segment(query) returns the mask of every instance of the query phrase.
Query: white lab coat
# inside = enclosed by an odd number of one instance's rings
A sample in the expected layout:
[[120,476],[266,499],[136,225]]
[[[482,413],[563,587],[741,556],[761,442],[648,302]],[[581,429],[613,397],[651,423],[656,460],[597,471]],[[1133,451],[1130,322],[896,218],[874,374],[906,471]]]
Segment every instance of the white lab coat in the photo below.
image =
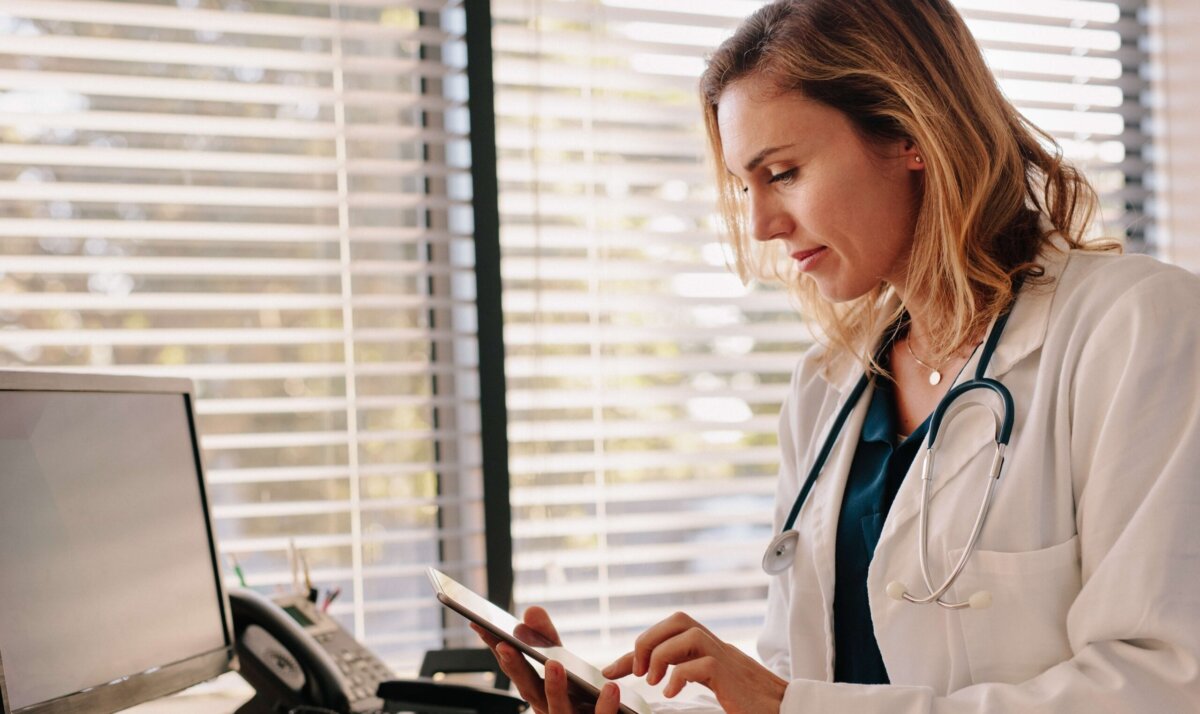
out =
[[[1017,415],[1011,443],[980,543],[948,597],[962,601],[978,590],[991,591],[990,609],[958,611],[894,601],[884,591],[894,579],[925,595],[917,552],[922,449],[894,500],[868,573],[871,614],[877,639],[892,685],[834,684],[832,616],[836,527],[845,482],[871,393],[862,396],[797,520],[799,543],[793,569],[772,580],[759,654],[766,665],[790,682],[780,711],[909,714],[993,713],[1200,712],[1200,278],[1147,257],[1050,250],[1041,260],[1053,284],[1023,288],[987,373],[1012,391]],[[932,574],[938,585],[968,539],[994,450],[992,418],[984,409],[966,409],[940,437],[928,542]],[[822,373],[816,348],[798,365],[780,421],[782,460],[774,523],[780,528],[837,413],[861,373],[856,365],[841,364],[838,374]],[[973,376],[978,353],[958,378]]]

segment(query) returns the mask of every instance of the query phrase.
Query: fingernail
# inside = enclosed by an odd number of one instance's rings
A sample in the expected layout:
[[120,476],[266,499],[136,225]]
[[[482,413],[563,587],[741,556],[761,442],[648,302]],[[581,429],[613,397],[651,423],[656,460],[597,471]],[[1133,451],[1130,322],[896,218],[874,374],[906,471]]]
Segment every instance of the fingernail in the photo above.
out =
[[497,652],[500,657],[503,661],[507,662],[512,658],[506,648],[497,647]]

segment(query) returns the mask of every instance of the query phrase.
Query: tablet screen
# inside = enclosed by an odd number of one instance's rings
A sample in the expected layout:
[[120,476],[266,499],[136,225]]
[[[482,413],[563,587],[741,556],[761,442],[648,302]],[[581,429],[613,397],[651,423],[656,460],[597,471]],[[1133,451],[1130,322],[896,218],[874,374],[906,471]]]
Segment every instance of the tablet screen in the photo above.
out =
[[[598,696],[600,688],[608,681],[597,668],[562,647],[553,644],[518,620],[512,615],[434,568],[429,568],[427,572],[442,603],[493,633],[542,663],[550,659],[560,662],[571,679],[591,692],[592,696]],[[629,714],[651,714],[650,706],[636,693],[621,688],[621,708]]]

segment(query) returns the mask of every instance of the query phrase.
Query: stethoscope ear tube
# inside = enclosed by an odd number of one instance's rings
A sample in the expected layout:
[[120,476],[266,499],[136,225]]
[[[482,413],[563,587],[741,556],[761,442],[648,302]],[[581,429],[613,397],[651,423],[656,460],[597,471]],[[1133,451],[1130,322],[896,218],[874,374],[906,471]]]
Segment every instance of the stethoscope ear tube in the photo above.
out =
[[938,404],[932,415],[929,429],[926,450],[932,450],[940,432],[942,424],[949,421],[949,417],[971,404],[961,404],[956,408],[950,409],[960,397],[968,392],[979,389],[991,390],[1002,400],[1002,416],[997,417],[995,441],[999,444],[1007,445],[1010,440],[1014,422],[1014,401],[1010,391],[1002,384],[995,379],[984,377],[970,380],[952,388]]

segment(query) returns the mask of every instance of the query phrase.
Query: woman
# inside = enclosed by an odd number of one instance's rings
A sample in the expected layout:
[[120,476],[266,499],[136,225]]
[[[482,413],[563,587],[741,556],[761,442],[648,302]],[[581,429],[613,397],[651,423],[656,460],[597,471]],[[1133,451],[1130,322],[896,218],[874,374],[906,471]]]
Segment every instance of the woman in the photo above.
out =
[[[652,627],[604,674],[644,676],[671,698],[689,681],[708,687],[725,712],[1200,712],[1200,528],[1200,326],[1200,281],[1185,271],[1083,242],[1096,198],[1084,179],[1038,141],[1042,138],[1001,95],[967,28],[947,0],[780,0],[757,11],[715,52],[700,85],[727,226],[744,274],[774,274],[793,288],[824,339],[800,362],[781,419],[782,463],[775,517],[776,530],[797,531],[773,568],[759,665],[682,613]],[[926,572],[920,562],[923,447],[934,410],[953,385],[976,376],[995,379],[1012,393],[1014,424],[1003,470],[973,552],[941,599],[962,609],[910,602],[938,589],[966,551],[993,458],[997,424],[986,409],[969,408],[944,425],[930,489]],[[560,666],[548,665],[544,683],[512,649],[488,640],[522,693],[541,712],[572,712]],[[525,622],[553,638],[554,629],[543,609],[531,608]],[[997,406],[988,388],[964,395],[960,401]],[[617,711],[611,683],[596,704],[596,712]],[[812,470],[815,481],[789,521]],[[817,461],[827,439],[831,445],[823,469]]]

